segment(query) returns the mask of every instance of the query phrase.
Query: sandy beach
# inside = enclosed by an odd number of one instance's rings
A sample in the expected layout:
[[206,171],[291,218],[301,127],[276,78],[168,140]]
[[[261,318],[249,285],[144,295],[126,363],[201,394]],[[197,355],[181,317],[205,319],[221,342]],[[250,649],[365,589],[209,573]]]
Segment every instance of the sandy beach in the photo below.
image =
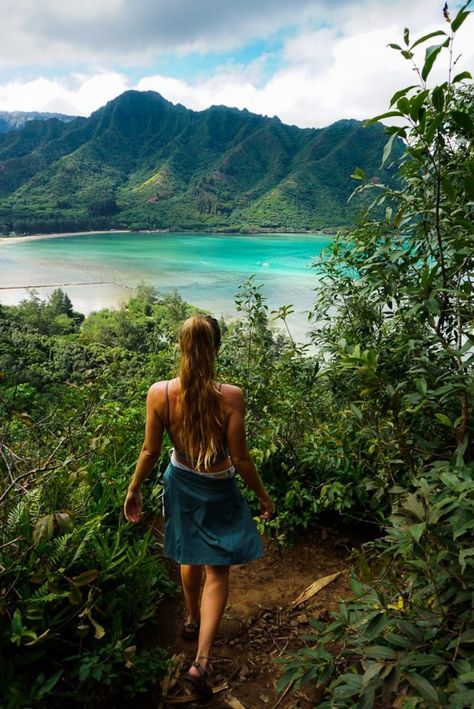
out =
[[116,230],[106,230],[84,231],[59,233],[27,235],[23,236],[5,237],[0,237],[0,244],[15,243],[26,241],[38,240],[54,238],[58,238],[83,235],[106,234],[128,233],[131,231],[127,229],[118,229]]

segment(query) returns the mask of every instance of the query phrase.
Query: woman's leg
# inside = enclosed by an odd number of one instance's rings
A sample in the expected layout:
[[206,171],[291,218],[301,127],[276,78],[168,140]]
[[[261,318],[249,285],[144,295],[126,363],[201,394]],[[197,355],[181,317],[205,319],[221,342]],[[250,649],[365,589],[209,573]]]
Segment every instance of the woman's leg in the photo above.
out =
[[[210,565],[206,567],[206,577],[203,589],[201,601],[201,622],[198,645],[196,660],[206,669],[209,655],[227,602],[229,585],[229,566],[212,566]],[[197,671],[196,668],[191,668],[191,671]]]
[[187,614],[186,623],[196,623],[199,619],[199,601],[201,588],[202,570],[202,565],[180,565],[181,578]]

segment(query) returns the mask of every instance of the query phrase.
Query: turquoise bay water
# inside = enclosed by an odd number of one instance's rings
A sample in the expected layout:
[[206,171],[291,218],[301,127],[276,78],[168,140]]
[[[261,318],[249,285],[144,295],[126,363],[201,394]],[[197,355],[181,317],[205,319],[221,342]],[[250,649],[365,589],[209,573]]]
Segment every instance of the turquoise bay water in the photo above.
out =
[[163,294],[176,289],[184,299],[217,315],[235,316],[234,297],[239,284],[254,273],[271,310],[292,303],[296,312],[290,322],[294,335],[301,340],[307,328],[306,311],[312,307],[317,278],[310,264],[332,240],[326,235],[273,234],[269,235],[231,235],[170,233],[106,233],[0,242],[0,303],[15,304],[27,295],[27,288],[36,288],[42,298],[60,285],[69,295],[76,309],[87,314],[104,307],[115,307],[128,299],[140,282],[154,286]]

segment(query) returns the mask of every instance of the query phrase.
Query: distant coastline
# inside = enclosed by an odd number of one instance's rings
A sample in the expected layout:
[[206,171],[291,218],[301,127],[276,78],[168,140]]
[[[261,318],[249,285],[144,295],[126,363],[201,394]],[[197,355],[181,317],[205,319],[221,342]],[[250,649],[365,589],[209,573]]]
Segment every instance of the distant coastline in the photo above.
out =
[[73,232],[43,233],[28,235],[0,236],[0,244],[13,243],[36,240],[98,234],[143,233],[164,233],[168,234],[177,233],[184,233],[200,235],[207,234],[214,234],[223,236],[245,234],[254,235],[289,234],[299,234],[316,235],[320,234],[333,235],[342,227],[324,227],[317,230],[300,230],[290,231],[283,229],[273,230],[265,229],[250,231],[218,231],[210,229],[206,230],[180,229],[176,228],[170,229],[139,229],[135,230],[126,228],[120,229],[85,230]]
[[40,240],[42,239],[66,237],[90,234],[107,234],[126,233],[130,233],[131,230],[127,229],[116,229],[114,230],[99,230],[89,231],[67,232],[44,234],[38,234],[19,236],[21,235],[9,236],[0,236],[0,244],[5,243],[18,243],[22,241]]

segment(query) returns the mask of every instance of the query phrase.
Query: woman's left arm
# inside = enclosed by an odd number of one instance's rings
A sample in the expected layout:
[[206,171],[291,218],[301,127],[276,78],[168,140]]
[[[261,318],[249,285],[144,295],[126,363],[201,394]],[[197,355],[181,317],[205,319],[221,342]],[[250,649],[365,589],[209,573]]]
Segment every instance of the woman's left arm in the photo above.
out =
[[160,418],[158,414],[158,400],[160,389],[160,383],[152,385],[147,395],[145,437],[128,490],[124,505],[124,513],[127,520],[133,522],[137,522],[141,520],[142,504],[142,500],[140,491],[140,487],[151,471],[159,457],[161,450],[163,434],[163,426]]

